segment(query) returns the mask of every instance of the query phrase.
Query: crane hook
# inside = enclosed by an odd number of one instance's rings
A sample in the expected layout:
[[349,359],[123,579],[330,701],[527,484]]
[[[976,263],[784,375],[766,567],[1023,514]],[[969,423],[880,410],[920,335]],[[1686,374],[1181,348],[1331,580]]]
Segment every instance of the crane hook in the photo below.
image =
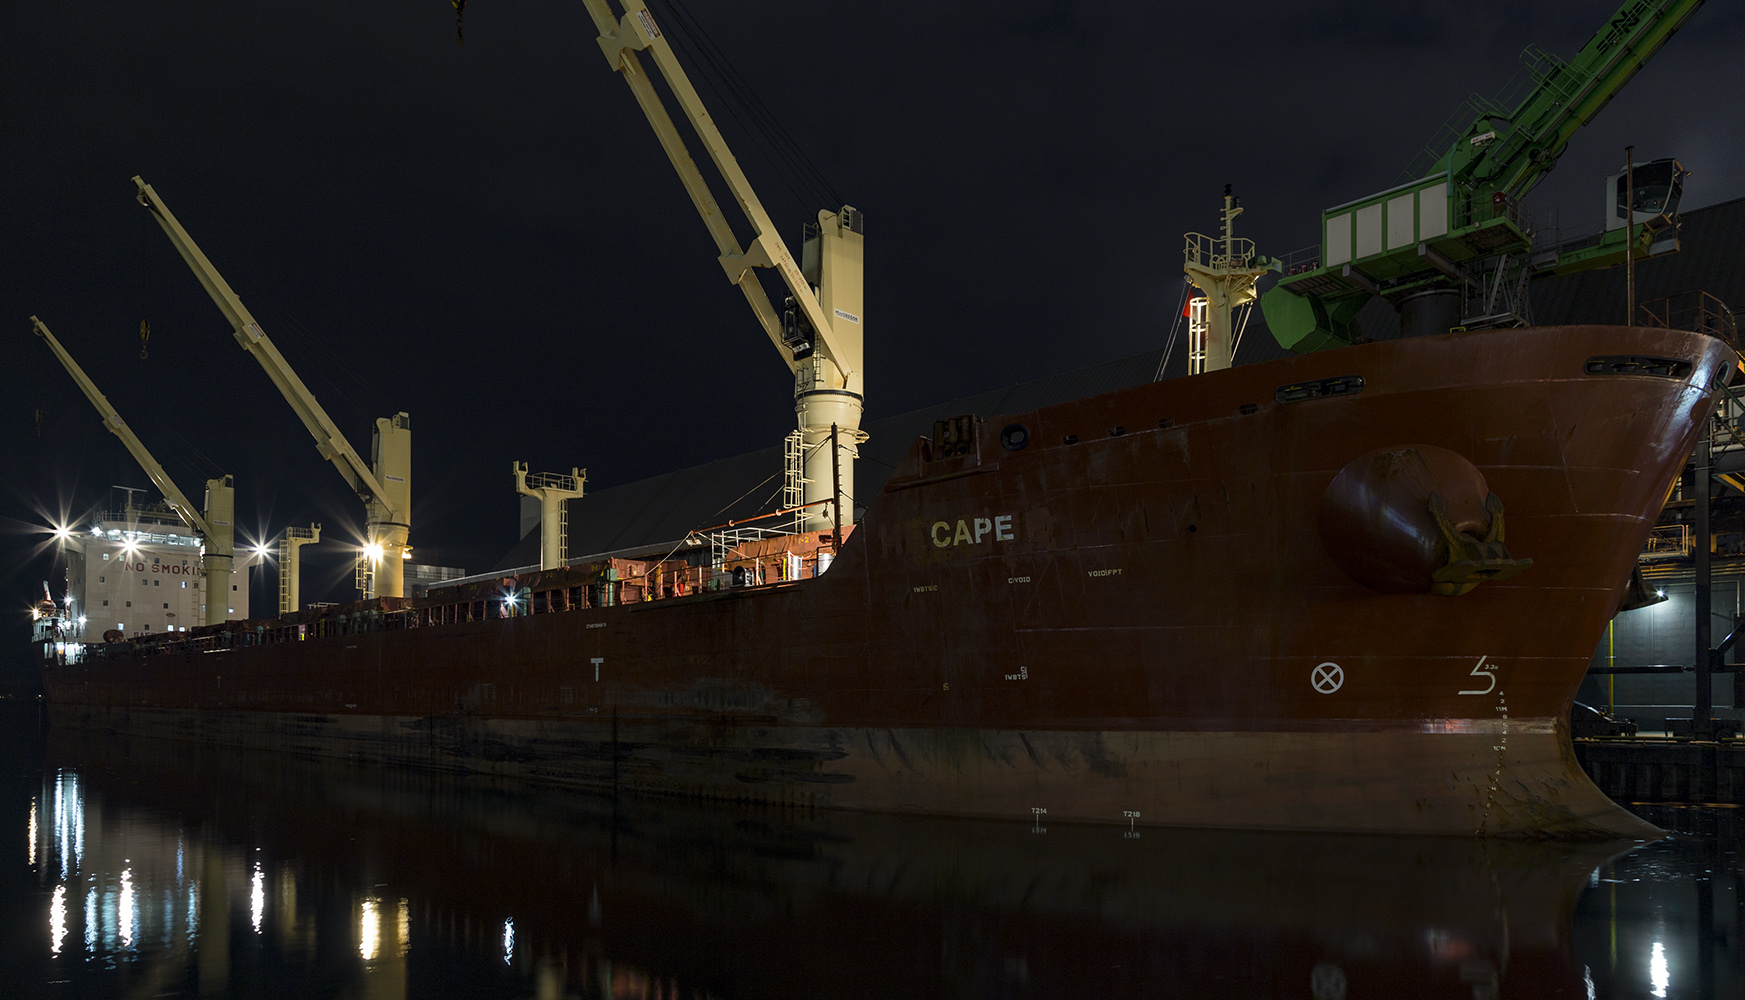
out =
[[142,319],[140,323],[139,335],[141,344],[140,353],[140,357],[142,361],[148,359],[148,345],[150,337],[150,330],[149,323]]
[[466,0],[451,0],[452,5],[456,11],[456,39],[457,45],[464,45],[464,38],[462,32],[462,23],[464,16],[464,9]]

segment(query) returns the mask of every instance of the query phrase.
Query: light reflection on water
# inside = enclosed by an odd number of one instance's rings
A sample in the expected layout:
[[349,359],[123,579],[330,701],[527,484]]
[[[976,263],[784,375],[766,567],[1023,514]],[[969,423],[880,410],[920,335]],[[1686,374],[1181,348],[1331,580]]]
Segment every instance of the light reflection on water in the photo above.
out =
[[261,931],[261,925],[264,912],[265,898],[264,874],[261,868],[261,863],[256,860],[251,881],[250,902],[251,923],[253,931],[258,935]]
[[117,945],[117,950],[130,951],[133,945],[137,919],[132,881],[132,869],[123,869],[120,879],[120,887],[117,906],[117,918],[115,926]]
[[[1027,817],[1010,824],[682,807],[145,743],[101,746],[56,742],[40,785],[8,813],[27,829],[27,862],[40,884],[29,963],[42,984],[69,979],[79,995],[335,995],[387,998],[423,996],[575,997],[1209,995],[1336,997],[1726,996],[1740,992],[1737,925],[1724,922],[1697,941],[1691,919],[1667,919],[1665,896],[1692,891],[1691,872],[1713,873],[1713,913],[1735,912],[1739,879],[1736,825],[1693,862],[1681,840],[1644,847],[1188,832],[1051,825],[1038,835]],[[83,953],[65,938],[83,926]]]
[[56,956],[60,954],[66,931],[66,885],[55,885],[50,904],[50,928],[51,956]]
[[362,900],[359,933],[359,948],[362,959],[366,962],[374,961],[380,955],[380,926],[379,901],[372,898]]

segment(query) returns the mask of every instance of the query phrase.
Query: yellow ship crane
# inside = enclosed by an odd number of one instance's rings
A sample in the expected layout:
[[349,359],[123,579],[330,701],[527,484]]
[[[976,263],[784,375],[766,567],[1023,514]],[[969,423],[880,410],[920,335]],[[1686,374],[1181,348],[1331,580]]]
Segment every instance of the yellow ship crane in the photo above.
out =
[[257,360],[315,439],[318,452],[333,464],[366,505],[365,545],[360,560],[359,584],[366,597],[405,595],[403,559],[409,554],[410,508],[410,417],[404,412],[376,420],[372,446],[372,461],[369,465],[343,435],[238,297],[149,184],[136,175],[139,202],[150,211],[233,328],[236,339]]
[[228,475],[207,481],[206,506],[203,513],[195,508],[99,389],[38,317],[30,316],[33,330],[45,342],[101,416],[104,427],[119,438],[185,525],[203,539],[201,624],[214,624],[226,620],[226,602],[211,598],[214,592],[227,597],[233,565],[234,527],[234,480]]
[[[818,213],[815,235],[808,235],[798,262],[778,235],[767,213],[679,63],[672,48],[646,8],[626,3],[623,17],[614,16],[609,0],[584,0],[600,32],[599,43],[610,65],[627,82],[716,244],[727,278],[741,289],[763,329],[795,377],[795,401],[802,446],[803,501],[810,505],[805,530],[824,530],[832,524],[837,495],[832,483],[840,480],[840,495],[854,496],[853,464],[865,435],[859,429],[863,407],[863,290],[864,226],[861,212],[849,206]],[[638,56],[646,51],[755,233],[749,245],[742,248],[687,148]],[[753,271],[758,268],[774,268],[788,291],[783,310],[778,312]],[[839,513],[843,524],[851,522],[853,504]],[[833,424],[840,429],[840,446],[831,446]]]

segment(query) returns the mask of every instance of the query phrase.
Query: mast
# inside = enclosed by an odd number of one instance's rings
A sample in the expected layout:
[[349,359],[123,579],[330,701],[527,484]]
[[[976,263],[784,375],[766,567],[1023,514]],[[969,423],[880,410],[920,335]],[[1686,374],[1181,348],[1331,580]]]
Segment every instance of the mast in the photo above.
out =
[[561,569],[567,561],[567,517],[565,501],[583,496],[587,471],[573,467],[570,474],[540,473],[529,474],[526,462],[514,461],[512,467],[517,493],[537,499],[540,503],[541,571]]
[[1260,276],[1277,267],[1276,263],[1256,253],[1252,241],[1234,237],[1234,221],[1244,211],[1229,185],[1225,185],[1221,238],[1215,240],[1198,233],[1187,233],[1184,269],[1190,281],[1205,294],[1207,331],[1202,372],[1231,368],[1234,350],[1233,312],[1236,307],[1254,302],[1256,298],[1255,285]]

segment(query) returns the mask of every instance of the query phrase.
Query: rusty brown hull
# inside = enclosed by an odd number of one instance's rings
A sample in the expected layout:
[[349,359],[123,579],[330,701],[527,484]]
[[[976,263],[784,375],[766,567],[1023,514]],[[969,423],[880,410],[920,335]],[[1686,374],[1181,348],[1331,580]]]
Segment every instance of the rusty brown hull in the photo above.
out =
[[[980,424],[964,454],[944,455],[917,443],[826,575],[814,580],[617,606],[348,635],[211,652],[170,648],[44,669],[56,717],[74,724],[333,755],[353,755],[656,793],[978,816],[1198,826],[1631,837],[1653,832],[1603,797],[1577,766],[1561,721],[1667,491],[1710,410],[1731,349],[1704,335],[1641,328],[1563,327],[1459,334],[1380,343],[1135,388]],[[1380,591],[1349,576],[1319,517],[1330,482],[1362,455],[1412,446],[1460,455],[1507,507],[1507,552],[1531,567],[1458,596]],[[1292,400],[1283,388],[1361,376],[1362,391]],[[1677,361],[1664,374],[1589,360],[1643,357]],[[1024,428],[1024,448],[1002,446],[1009,427]]]

